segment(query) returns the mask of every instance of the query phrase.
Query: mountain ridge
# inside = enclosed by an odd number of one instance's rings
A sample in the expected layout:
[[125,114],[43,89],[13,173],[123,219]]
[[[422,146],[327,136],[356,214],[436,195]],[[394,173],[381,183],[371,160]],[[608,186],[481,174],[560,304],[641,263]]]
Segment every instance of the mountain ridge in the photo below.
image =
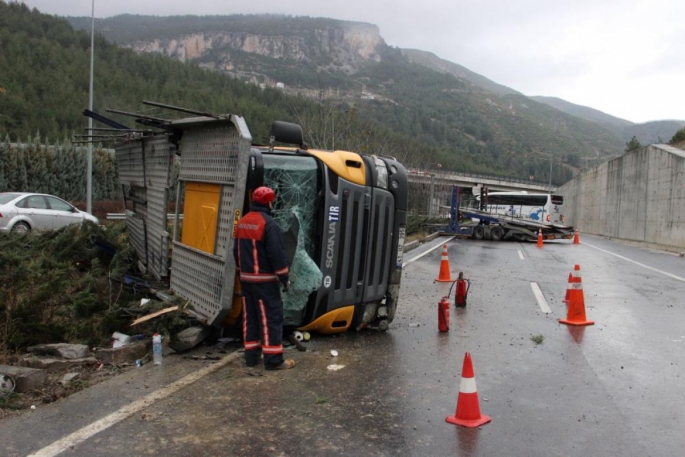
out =
[[[216,30],[208,32],[201,17],[161,18],[137,17],[133,24],[130,16],[96,22],[104,38],[97,37],[96,66],[97,105],[127,109],[133,101],[148,98],[214,112],[233,112],[244,116],[258,138],[266,134],[270,116],[301,123],[308,134],[308,143],[324,149],[332,147],[333,132],[336,147],[403,157],[407,164],[418,167],[438,161],[449,169],[521,177],[548,175],[550,156],[555,163],[553,182],[564,182],[588,155],[607,157],[621,154],[624,144],[616,133],[602,125],[573,116],[533,100],[517,92],[496,93],[460,76],[434,70],[409,59],[404,50],[387,45],[375,25],[320,18],[301,18],[262,16],[210,17]],[[104,44],[108,35],[126,36],[116,25],[121,23],[140,36],[141,21],[145,21],[144,32],[152,36],[156,26],[166,32],[167,38],[155,38],[157,53],[139,52],[138,59]],[[13,112],[5,115],[8,125],[23,115],[19,94],[30,89],[33,76],[26,74],[12,86]],[[59,25],[65,43],[79,42],[79,65],[84,65],[87,31],[69,39],[59,20],[33,14],[48,27]],[[31,41],[42,32],[35,25],[26,24],[24,35],[14,38],[13,50],[46,46],[44,41]],[[80,110],[66,99],[61,115],[66,126],[77,122],[66,115]],[[78,76],[52,84],[78,91],[88,86],[70,87],[82,78]],[[446,67],[483,84],[488,82],[453,64]],[[243,31],[218,31],[227,21],[241,24]],[[70,62],[70,48],[50,50]],[[176,51],[175,60],[186,60],[181,67],[162,55]],[[35,126],[49,120],[33,116]],[[48,132],[60,132],[53,122]],[[199,66],[213,72],[193,71]],[[27,53],[32,58],[48,53]],[[60,72],[58,60],[50,63]],[[169,21],[177,23],[170,32]],[[46,85],[50,72],[43,75]],[[24,133],[30,124],[22,124]]]

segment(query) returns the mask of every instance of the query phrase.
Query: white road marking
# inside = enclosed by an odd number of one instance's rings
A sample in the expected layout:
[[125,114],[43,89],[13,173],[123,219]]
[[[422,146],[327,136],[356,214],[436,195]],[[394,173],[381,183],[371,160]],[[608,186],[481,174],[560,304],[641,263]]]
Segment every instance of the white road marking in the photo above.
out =
[[534,282],[530,282],[531,286],[539,306],[542,312],[546,314],[550,314],[552,312],[540,288],[538,284]]
[[405,261],[402,265],[403,268],[413,262],[430,253],[436,249],[440,248],[443,245],[457,237],[453,236],[441,242],[441,243],[425,252],[409,260]]
[[85,441],[96,434],[120,422],[145,408],[150,406],[155,402],[165,398],[206,376],[222,368],[241,355],[237,352],[233,352],[216,363],[198,371],[190,374],[171,384],[150,394],[143,398],[123,407],[103,418],[54,442],[48,446],[28,456],[31,457],[48,457],[55,456]]
[[520,259],[523,260],[524,260],[524,256],[521,250],[518,250],[518,254]]
[[677,280],[685,282],[685,278],[683,277],[677,276],[662,270],[657,269],[653,267],[646,265],[625,257],[584,242],[582,244],[614,256],[632,263],[652,271],[659,273]]

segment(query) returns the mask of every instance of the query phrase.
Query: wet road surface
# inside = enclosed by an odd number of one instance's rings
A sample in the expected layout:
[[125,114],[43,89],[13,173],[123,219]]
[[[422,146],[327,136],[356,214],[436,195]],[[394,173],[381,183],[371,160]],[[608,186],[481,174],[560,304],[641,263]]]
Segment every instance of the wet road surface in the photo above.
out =
[[[448,333],[437,332],[437,304],[450,285],[436,283],[442,249],[438,249],[408,265],[404,271],[400,307],[389,332],[352,332],[334,337],[315,336],[304,353],[289,349],[287,355],[298,360],[296,369],[282,372],[247,371],[238,354],[228,356],[215,371],[145,406],[84,441],[75,440],[61,455],[76,456],[166,455],[171,456],[220,455],[302,455],[617,456],[652,456],[681,455],[685,440],[685,396],[683,392],[685,357],[685,258],[589,236],[583,236],[583,244],[548,243],[540,250],[535,244],[458,240],[448,242],[448,254],[453,278],[460,270],[472,282],[466,309],[451,308],[451,327]],[[161,368],[150,365],[95,386],[68,399],[0,423],[0,455],[25,455],[38,450],[167,385],[214,364],[170,355]],[[472,356],[481,411],[493,420],[474,430],[447,424],[444,417],[454,415],[465,352]],[[568,275],[575,263],[581,266],[587,316],[596,325],[572,328],[557,322],[566,315],[565,295]],[[552,313],[543,313],[530,285],[537,283]],[[406,262],[430,247],[424,246],[405,255]],[[531,337],[542,336],[544,341],[537,345]],[[332,358],[331,348],[340,354]]]

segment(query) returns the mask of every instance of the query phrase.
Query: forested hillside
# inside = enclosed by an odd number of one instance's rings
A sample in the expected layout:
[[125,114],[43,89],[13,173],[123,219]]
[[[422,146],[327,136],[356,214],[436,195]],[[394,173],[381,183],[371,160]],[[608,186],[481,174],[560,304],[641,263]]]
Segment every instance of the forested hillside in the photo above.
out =
[[[334,94],[341,109],[349,111],[351,103],[358,116],[367,116],[400,132],[409,132],[427,145],[445,151],[439,161],[451,168],[509,173],[521,177],[547,175],[548,156],[569,165],[569,169],[555,166],[554,182],[562,182],[571,175],[570,168],[582,166],[581,158],[614,156],[621,153],[625,143],[616,131],[606,126],[555,110],[457,65],[422,51],[393,48],[384,42],[373,25],[317,18],[262,15],[156,17],[123,15],[96,21],[96,30],[124,45],[145,53],[159,53],[269,86],[277,81],[285,83],[286,90],[311,97],[324,93]],[[362,60],[347,48],[349,36],[356,34],[356,40],[376,47],[372,57]],[[85,18],[68,18],[76,27],[86,27]],[[365,26],[367,34],[359,33]]]
[[[282,91],[268,88],[263,89],[234,78],[160,56],[140,55],[109,43],[101,37],[96,38],[96,48],[94,109],[127,125],[133,125],[132,119],[105,113],[105,107],[142,112],[141,100],[148,99],[208,112],[238,114],[245,117],[255,142],[267,143],[269,127],[274,120],[296,120],[305,124],[305,130],[311,134],[306,140],[313,146],[330,148],[334,131],[336,148],[346,148],[397,156],[409,164],[440,160],[447,152],[424,144],[403,132],[394,132],[368,116],[351,109],[346,112],[332,109],[328,103],[317,103],[301,97],[286,96]],[[82,112],[88,102],[89,37],[86,32],[75,32],[65,20],[42,14],[21,4],[0,1],[0,42],[4,43],[0,58],[0,135],[9,137],[12,142],[22,142],[37,134],[46,141],[53,139],[70,139],[73,133],[82,133],[87,121]]]
[[[311,84],[322,89],[361,91],[363,87],[379,95],[373,100],[296,96],[269,87],[263,88],[223,73],[200,68],[196,62],[180,62],[158,55],[138,54],[114,45],[99,36],[96,40],[95,83],[95,111],[103,112],[108,107],[141,112],[140,100],[149,99],[209,112],[238,114],[245,117],[255,142],[265,143],[273,120],[288,120],[303,123],[307,141],[313,147],[348,149],[394,156],[412,168],[440,162],[447,169],[529,178],[532,174],[546,183],[550,156],[577,167],[580,157],[590,154],[617,154],[624,145],[610,132],[590,122],[563,113],[519,95],[499,95],[482,90],[473,91],[470,83],[410,62],[399,49],[379,43],[378,55],[355,68],[352,74],[336,69],[334,55],[325,68],[313,69],[311,63],[280,59],[243,52],[231,53],[236,65],[269,73],[290,84]],[[0,1],[0,42],[4,43],[0,59],[0,134],[19,142],[37,134],[48,140],[70,138],[74,132],[81,133],[87,122],[81,113],[88,103],[89,33],[73,30],[66,20],[38,13],[21,4]],[[300,30],[305,43],[315,29],[346,26],[350,23],[324,19],[248,16],[239,21],[244,30],[270,31],[264,21],[277,19],[282,30]],[[185,18],[174,30],[196,30],[206,18]],[[571,175],[571,168],[554,166],[553,182],[564,183]],[[124,124],[133,125],[132,119],[109,115]],[[98,22],[112,33],[110,20]],[[319,54],[317,62],[326,62],[327,54]],[[160,18],[162,25],[170,18]],[[215,28],[221,20],[214,18]]]

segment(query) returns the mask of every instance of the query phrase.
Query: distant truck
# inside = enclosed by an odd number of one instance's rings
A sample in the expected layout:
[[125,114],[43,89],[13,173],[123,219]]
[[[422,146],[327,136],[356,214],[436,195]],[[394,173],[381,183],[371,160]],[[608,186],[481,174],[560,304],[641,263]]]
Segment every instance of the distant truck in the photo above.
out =
[[490,192],[482,188],[480,194],[474,196],[469,189],[465,189],[453,186],[450,213],[450,222],[445,232],[479,240],[493,240],[536,241],[540,230],[544,240],[573,239],[573,227],[564,224],[563,205],[563,196],[547,194],[533,194],[525,192]]
[[[353,152],[314,150],[305,145],[299,125],[276,121],[272,126],[270,145],[253,145],[251,135],[243,118],[235,115],[213,115],[144,101],[149,105],[193,113],[199,116],[170,121],[138,115],[138,122],[162,129],[121,143],[115,149],[119,175],[125,194],[126,216],[130,237],[140,259],[140,267],[160,279],[169,278],[169,288],[189,304],[185,309],[207,326],[239,325],[242,307],[240,287],[232,254],[236,223],[249,209],[252,190],[265,184],[276,191],[274,217],[284,233],[287,254],[291,261],[291,291],[283,294],[285,326],[323,333],[337,333],[369,326],[385,331],[394,317],[399,298],[408,195],[407,175],[403,166],[393,158],[361,155]],[[170,193],[174,187],[176,204],[173,240],[167,227],[167,206]]]

